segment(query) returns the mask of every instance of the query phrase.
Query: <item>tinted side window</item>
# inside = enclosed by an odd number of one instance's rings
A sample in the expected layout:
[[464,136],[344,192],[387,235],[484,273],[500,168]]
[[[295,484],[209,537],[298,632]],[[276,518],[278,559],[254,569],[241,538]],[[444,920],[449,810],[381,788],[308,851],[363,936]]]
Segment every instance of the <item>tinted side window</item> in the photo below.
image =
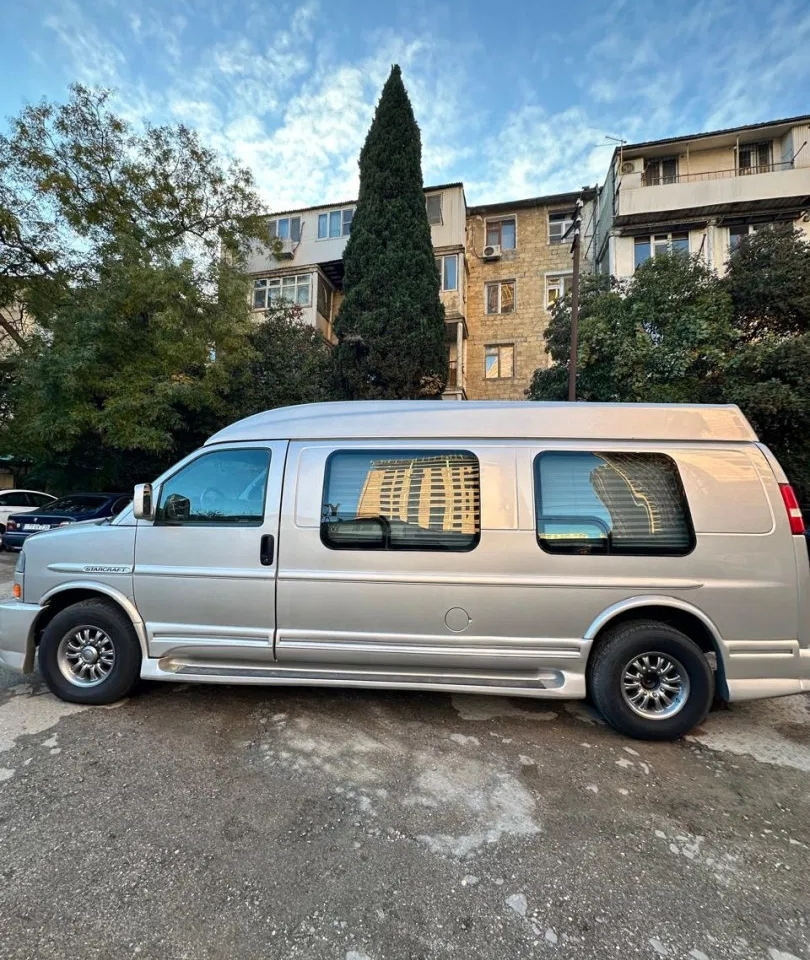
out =
[[466,551],[475,548],[480,537],[480,485],[478,460],[472,453],[457,450],[419,451],[364,450],[334,452],[327,461],[322,504],[321,540],[332,549]]
[[112,507],[111,514],[112,516],[116,516],[123,511],[125,507],[129,504],[130,498],[126,497],[122,497],[115,501]]
[[260,525],[263,521],[265,493],[271,452],[266,449],[227,449],[204,454],[185,466],[161,486],[156,514],[156,524],[219,524]]
[[13,507],[25,507],[29,506],[29,501],[27,495],[23,492],[13,492],[0,495],[0,506]]
[[44,494],[28,493],[27,495],[28,504],[33,507],[39,507],[54,502],[52,498]]
[[695,540],[687,503],[676,464],[670,457],[660,454],[632,453],[548,452],[537,456],[534,463],[537,534],[539,544],[546,552],[564,554],[685,555],[693,549]]

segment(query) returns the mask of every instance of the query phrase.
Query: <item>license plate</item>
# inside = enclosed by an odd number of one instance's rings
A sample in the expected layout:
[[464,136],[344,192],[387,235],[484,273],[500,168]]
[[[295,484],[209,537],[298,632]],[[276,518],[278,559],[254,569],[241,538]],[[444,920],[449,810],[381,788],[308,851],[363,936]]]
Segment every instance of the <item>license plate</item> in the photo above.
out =
[[50,524],[29,524],[31,523],[23,525],[22,529],[26,531],[31,531],[46,530],[50,529]]

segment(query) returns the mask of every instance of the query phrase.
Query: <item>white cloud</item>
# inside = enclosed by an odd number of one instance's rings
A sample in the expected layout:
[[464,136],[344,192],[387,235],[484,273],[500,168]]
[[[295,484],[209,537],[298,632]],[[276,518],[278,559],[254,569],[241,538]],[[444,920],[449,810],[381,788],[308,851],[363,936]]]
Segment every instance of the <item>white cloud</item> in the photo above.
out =
[[612,147],[606,133],[634,142],[783,116],[810,85],[810,12],[804,0],[752,0],[744,15],[737,0],[717,0],[701,5],[680,3],[655,9],[621,0],[567,30],[559,26],[531,51],[512,85],[492,82],[482,74],[485,42],[470,38],[458,19],[434,10],[426,20],[415,14],[406,29],[380,28],[381,12],[369,26],[343,23],[329,0],[175,0],[168,10],[159,0],[142,0],[136,9],[124,10],[107,0],[54,0],[55,11],[46,21],[58,52],[67,59],[70,78],[119,88],[119,110],[130,119],[183,121],[197,128],[205,142],[251,166],[268,204],[279,209],[353,197],[357,189],[357,160],[380,90],[392,63],[400,63],[422,133],[424,181],[465,180],[469,202],[477,203],[571,190],[603,179]]

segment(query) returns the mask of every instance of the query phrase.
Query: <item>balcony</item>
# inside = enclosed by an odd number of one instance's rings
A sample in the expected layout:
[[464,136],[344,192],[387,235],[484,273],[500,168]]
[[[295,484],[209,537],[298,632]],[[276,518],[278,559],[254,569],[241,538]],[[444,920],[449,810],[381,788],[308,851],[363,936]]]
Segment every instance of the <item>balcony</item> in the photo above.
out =
[[768,163],[737,169],[725,169],[692,173],[669,175],[661,175],[659,169],[655,167],[648,173],[644,174],[641,179],[641,186],[657,186],[675,183],[722,179],[738,176],[746,176],[794,169],[794,162],[792,160],[779,163]]
[[615,222],[619,226],[645,223],[654,218],[665,220],[696,218],[731,213],[753,213],[759,211],[800,210],[810,204],[810,167],[794,167],[793,161],[782,163],[771,163],[740,169],[727,169],[660,176],[656,167],[650,177],[638,174],[624,176],[618,193]]
[[458,360],[450,360],[448,364],[448,377],[445,389],[443,392],[443,399],[458,400],[462,400],[466,399],[466,393],[464,385],[464,370],[459,368]]

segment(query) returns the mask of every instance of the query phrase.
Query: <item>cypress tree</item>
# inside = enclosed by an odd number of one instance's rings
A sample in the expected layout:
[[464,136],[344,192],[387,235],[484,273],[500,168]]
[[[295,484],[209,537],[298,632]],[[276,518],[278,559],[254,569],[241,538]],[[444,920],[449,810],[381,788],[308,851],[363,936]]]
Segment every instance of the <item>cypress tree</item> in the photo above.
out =
[[338,342],[335,358],[340,392],[348,399],[410,399],[440,396],[447,379],[447,348],[445,342],[444,309],[439,296],[440,286],[426,210],[421,167],[421,136],[398,65],[394,65],[384,87],[359,160],[360,182],[358,202],[344,256],[344,299],[334,323]]

